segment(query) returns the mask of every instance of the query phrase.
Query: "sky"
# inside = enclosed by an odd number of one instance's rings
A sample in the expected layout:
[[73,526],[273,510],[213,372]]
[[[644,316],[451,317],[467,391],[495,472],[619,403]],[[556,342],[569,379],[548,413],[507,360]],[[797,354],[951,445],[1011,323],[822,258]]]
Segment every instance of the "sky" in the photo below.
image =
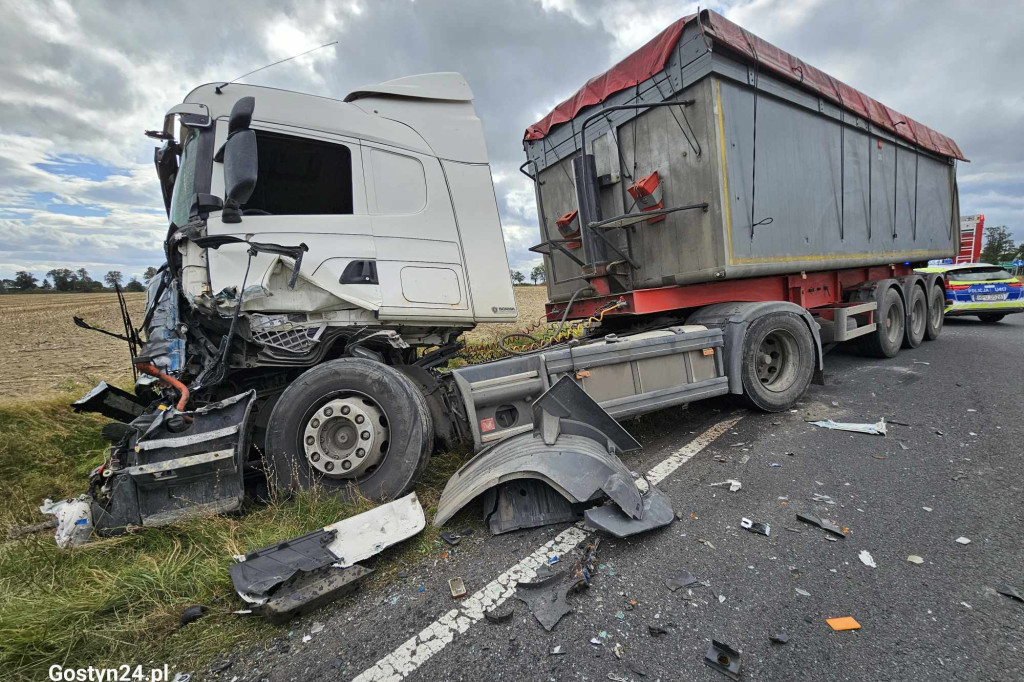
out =
[[[584,83],[643,44],[674,20],[697,9],[695,3],[659,0],[242,0],[85,2],[0,0],[4,22],[0,23],[0,279],[25,268],[40,277],[54,267],[87,268],[95,280],[111,269],[134,277],[161,263],[166,220],[152,160],[154,143],[142,131],[161,127],[163,113],[200,83],[232,79],[256,68],[337,39],[338,44],[252,75],[243,82],[341,98],[359,86],[417,73],[458,70],[469,80],[484,127],[510,264],[525,273],[540,260],[526,249],[540,240],[531,182],[520,174],[523,130]],[[954,138],[971,162],[958,165],[961,214],[985,213],[987,225],[1007,224],[1018,242],[1024,242],[1024,89],[1021,84],[1024,13],[1005,2],[938,0],[727,0],[707,5],[752,32],[911,117]]]

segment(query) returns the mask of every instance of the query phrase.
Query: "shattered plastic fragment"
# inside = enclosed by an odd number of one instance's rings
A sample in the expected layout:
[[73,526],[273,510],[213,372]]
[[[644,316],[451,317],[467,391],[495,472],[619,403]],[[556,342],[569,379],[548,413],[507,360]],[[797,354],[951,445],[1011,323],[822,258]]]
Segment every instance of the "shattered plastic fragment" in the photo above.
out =
[[812,595],[807,591],[800,588],[795,588],[795,592],[800,595],[803,596],[808,597]]
[[965,536],[961,536],[956,539],[956,542],[962,545],[965,545],[970,544],[971,540]]
[[884,418],[878,422],[873,424],[867,423],[852,423],[836,422],[830,419],[812,422],[810,424],[828,429],[839,430],[885,436],[887,432]]
[[801,513],[797,513],[796,518],[800,521],[818,526],[820,528],[840,537],[845,537],[846,535],[843,529],[836,524],[829,520],[818,517],[811,514]]
[[603,646],[603,640],[597,637],[594,637],[590,639],[590,643],[593,645],[598,646]]
[[859,558],[862,563],[871,568],[877,568],[877,565],[871,554],[866,550],[862,550],[859,554]]
[[564,655],[565,653],[561,645],[556,645],[549,650],[549,655]]
[[906,558],[908,562],[916,564],[923,564],[924,561],[922,557],[915,555],[910,555]]
[[736,492],[742,488],[742,484],[739,480],[731,479],[726,479],[728,480],[715,483],[709,484],[709,487],[717,487],[728,486],[730,492]]
[[621,659],[624,651],[622,644],[618,642],[616,642],[613,648],[613,652],[617,659]]
[[855,630],[861,628],[861,625],[852,617],[840,617],[834,618],[826,619],[827,624],[835,631]]
[[460,577],[449,579],[448,583],[452,597],[455,598],[460,598],[465,596],[467,592],[463,579]]
[[713,639],[711,644],[705,655],[704,661],[706,665],[722,673],[731,679],[738,680],[740,675],[741,666],[740,653],[727,645]]
[[680,571],[677,575],[665,581],[666,586],[669,590],[674,592],[677,590],[685,587],[688,588],[698,584],[697,578],[687,571]]
[[1003,595],[1020,602],[1024,602],[1024,598],[1021,594],[1015,587],[1011,586],[1005,586],[998,589],[997,592],[1002,595]]
[[741,527],[751,532],[768,536],[770,535],[770,525],[768,524],[758,522],[754,522],[750,519],[746,518],[742,518],[740,524]]
[[789,636],[784,633],[778,633],[770,636],[770,642],[778,644],[786,644],[789,640]]

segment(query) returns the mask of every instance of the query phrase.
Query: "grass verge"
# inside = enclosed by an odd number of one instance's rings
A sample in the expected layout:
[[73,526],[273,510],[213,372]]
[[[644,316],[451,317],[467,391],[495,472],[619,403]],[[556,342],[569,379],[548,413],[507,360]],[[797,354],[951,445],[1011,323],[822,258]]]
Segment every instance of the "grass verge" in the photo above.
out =
[[[370,504],[351,504],[314,490],[287,501],[254,506],[237,515],[202,518],[115,538],[97,539],[78,549],[57,549],[51,531],[16,540],[0,540],[0,668],[10,680],[41,680],[51,664],[78,667],[127,663],[149,665],[168,663],[179,672],[193,669],[220,652],[282,631],[259,620],[231,614],[243,606],[233,591],[228,573],[232,556],[305,533],[369,508]],[[37,509],[43,497],[62,498],[85,491],[88,472],[105,458],[100,431],[105,419],[72,413],[65,398],[32,403],[0,405],[0,498],[5,499],[0,515],[0,538],[13,526],[42,520]],[[436,529],[429,525],[423,533],[368,562],[377,572],[364,587],[369,589],[392,580],[399,569],[436,552],[439,542]],[[444,453],[434,457],[416,491],[430,517],[446,481],[463,462],[467,453]],[[183,628],[179,627],[180,612],[193,603],[209,608],[204,618]]]

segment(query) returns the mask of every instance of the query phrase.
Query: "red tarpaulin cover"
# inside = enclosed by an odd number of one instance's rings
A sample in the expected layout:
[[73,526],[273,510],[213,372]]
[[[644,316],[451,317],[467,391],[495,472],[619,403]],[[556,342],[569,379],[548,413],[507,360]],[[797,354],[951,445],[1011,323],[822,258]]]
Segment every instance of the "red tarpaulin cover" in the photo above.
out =
[[[952,139],[888,107],[756,36],[712,11],[703,11],[702,16],[705,33],[715,42],[757,61],[761,67],[814,92],[906,140],[945,156],[966,160],[958,146]],[[601,103],[612,94],[635,86],[662,70],[686,25],[698,16],[689,15],[673,23],[649,42],[604,73],[589,80],[578,92],[555,107],[553,111],[526,130],[524,140],[536,140],[545,137],[552,127],[571,120],[585,107]]]

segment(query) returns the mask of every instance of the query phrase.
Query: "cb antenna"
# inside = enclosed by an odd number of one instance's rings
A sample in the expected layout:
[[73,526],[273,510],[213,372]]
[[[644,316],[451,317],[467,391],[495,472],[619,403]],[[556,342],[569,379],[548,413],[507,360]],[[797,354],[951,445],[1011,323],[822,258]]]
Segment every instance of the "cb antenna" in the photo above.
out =
[[338,40],[322,45],[292,56],[272,63],[261,67],[240,76],[228,82],[225,82],[215,88],[216,94],[222,94],[222,88],[255,73],[297,58],[329,46],[337,45]]

